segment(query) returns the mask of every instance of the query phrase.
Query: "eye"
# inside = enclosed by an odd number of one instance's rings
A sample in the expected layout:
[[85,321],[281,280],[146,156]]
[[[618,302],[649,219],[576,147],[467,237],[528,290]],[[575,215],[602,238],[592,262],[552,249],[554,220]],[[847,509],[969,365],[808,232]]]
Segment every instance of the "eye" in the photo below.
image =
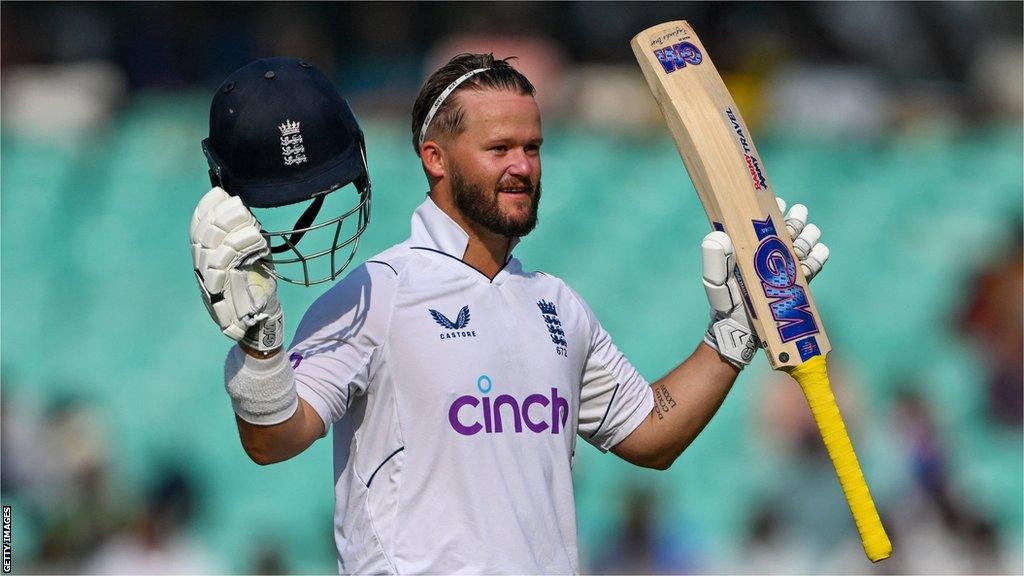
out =
[[501,144],[503,145],[497,145],[493,146],[488,150],[501,153],[505,153],[509,150],[509,146]]

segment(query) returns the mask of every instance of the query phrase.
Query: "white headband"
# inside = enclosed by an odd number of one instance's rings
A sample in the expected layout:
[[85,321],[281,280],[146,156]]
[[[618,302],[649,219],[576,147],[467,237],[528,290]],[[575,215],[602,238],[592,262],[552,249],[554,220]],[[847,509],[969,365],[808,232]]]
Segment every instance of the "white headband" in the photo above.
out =
[[419,146],[422,146],[431,121],[448,96],[463,82],[478,73],[489,70],[489,68],[479,68],[466,73],[461,76],[454,81],[443,90],[436,99],[426,115],[421,128],[418,140]]

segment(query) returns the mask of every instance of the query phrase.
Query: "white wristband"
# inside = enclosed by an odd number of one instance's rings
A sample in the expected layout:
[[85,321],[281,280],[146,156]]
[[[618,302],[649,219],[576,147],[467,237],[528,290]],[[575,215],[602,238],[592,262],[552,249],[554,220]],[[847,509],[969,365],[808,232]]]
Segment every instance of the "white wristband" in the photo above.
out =
[[294,374],[283,350],[268,359],[259,359],[246,354],[237,344],[230,351],[225,362],[225,387],[231,399],[233,409],[238,416],[247,422],[258,425],[271,425],[283,422],[291,417],[297,411],[299,404],[294,379]]

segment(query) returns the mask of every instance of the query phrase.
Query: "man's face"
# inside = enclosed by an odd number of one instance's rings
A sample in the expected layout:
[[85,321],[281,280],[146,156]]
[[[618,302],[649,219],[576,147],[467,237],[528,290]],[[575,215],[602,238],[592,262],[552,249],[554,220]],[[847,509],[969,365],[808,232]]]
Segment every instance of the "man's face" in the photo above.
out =
[[458,95],[464,114],[464,131],[453,138],[448,148],[448,172],[455,205],[465,218],[491,232],[504,236],[525,236],[537,223],[537,210],[541,192],[540,146],[542,142],[540,112],[533,97],[505,91],[486,90],[481,92],[466,91]]

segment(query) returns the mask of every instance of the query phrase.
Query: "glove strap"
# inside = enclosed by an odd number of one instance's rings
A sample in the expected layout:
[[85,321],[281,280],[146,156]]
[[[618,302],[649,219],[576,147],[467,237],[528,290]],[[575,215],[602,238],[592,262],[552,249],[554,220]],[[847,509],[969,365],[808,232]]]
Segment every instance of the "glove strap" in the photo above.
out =
[[247,347],[262,353],[267,353],[278,349],[283,346],[284,331],[283,330],[283,316],[280,311],[276,315],[257,323],[248,329],[240,341],[243,344]]
[[757,340],[748,328],[733,318],[726,317],[713,320],[704,339],[714,349],[728,362],[741,370],[752,361],[757,350],[758,346]]

